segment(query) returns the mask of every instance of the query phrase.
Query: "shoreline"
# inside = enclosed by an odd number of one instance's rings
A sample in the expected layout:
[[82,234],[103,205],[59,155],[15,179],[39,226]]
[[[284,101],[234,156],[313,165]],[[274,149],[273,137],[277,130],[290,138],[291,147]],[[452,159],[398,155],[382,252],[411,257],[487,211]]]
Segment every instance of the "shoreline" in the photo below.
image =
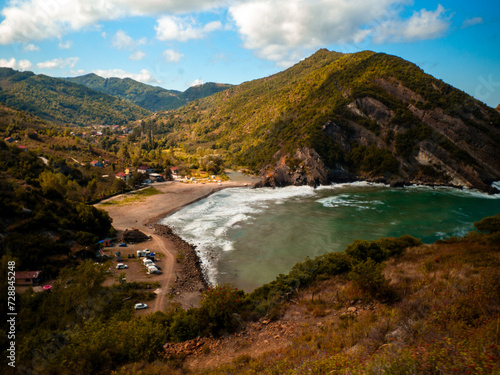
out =
[[[188,243],[178,236],[168,227],[159,223],[160,220],[189,205],[206,198],[216,192],[229,188],[252,188],[255,183],[248,181],[237,182],[229,181],[220,184],[200,184],[174,182],[155,183],[150,186],[157,189],[161,193],[145,197],[129,203],[120,203],[130,194],[122,194],[107,199],[94,206],[107,212],[113,220],[112,226],[117,230],[117,238],[126,230],[137,229],[150,236],[151,240],[145,243],[131,245],[133,249],[146,246],[153,252],[162,254],[161,265],[164,274],[151,277],[138,271],[131,280],[142,279],[160,282],[160,287],[157,296],[150,309],[142,311],[140,314],[164,311],[168,304],[180,305],[184,308],[190,308],[198,305],[201,296],[200,292],[206,289],[210,285],[201,265],[201,261],[193,245]],[[128,270],[128,274],[132,276],[132,270]],[[105,204],[108,202],[116,202],[116,204]]]

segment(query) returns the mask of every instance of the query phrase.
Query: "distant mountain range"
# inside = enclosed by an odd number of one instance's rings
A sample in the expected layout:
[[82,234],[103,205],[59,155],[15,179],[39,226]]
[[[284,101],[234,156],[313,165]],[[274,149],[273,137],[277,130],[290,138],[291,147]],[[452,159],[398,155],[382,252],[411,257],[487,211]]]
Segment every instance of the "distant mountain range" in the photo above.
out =
[[474,187],[486,191],[492,191],[490,184],[500,178],[500,113],[459,90],[425,73],[416,65],[395,56],[367,51],[351,54],[344,54],[320,50],[315,54],[287,70],[269,77],[245,83],[183,107],[181,111],[164,115],[164,124],[173,132],[169,140],[193,139],[191,149],[201,146],[222,150],[232,167],[248,167],[262,176],[261,186],[310,185],[324,184],[334,181],[352,181],[358,179],[404,184],[410,182]]
[[46,120],[61,124],[85,125],[94,124],[123,124],[149,116],[153,112],[178,108],[194,100],[231,87],[231,85],[210,83],[190,88],[184,92],[169,90],[144,84],[128,78],[123,79],[115,78],[105,79],[94,74],[71,78],[56,78],[43,75],[38,75],[28,71],[22,72],[7,68],[0,68],[0,101],[9,106],[32,113]]
[[168,90],[160,87],[148,85],[129,78],[104,78],[92,73],[87,75],[71,78],[63,78],[67,81],[85,86],[91,89],[126,100],[141,107],[154,112],[175,109],[180,107],[194,100],[205,97],[233,86],[228,84],[208,83],[188,88],[186,91],[182,92],[174,90]]
[[122,99],[102,93],[68,81],[43,75],[37,75],[31,72],[21,72],[8,68],[0,68],[0,101],[12,107],[29,112],[42,118],[56,123],[81,125],[96,124],[122,124],[142,118],[152,113],[147,110]]

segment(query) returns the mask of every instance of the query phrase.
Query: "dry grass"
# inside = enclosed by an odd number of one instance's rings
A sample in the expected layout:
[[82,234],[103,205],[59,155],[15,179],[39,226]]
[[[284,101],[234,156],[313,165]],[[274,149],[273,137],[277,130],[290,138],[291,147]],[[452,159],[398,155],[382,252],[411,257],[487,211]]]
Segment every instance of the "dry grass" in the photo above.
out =
[[312,287],[301,290],[288,306],[283,320],[300,311],[305,322],[296,330],[302,330],[291,345],[282,348],[270,355],[264,355],[257,358],[243,357],[232,364],[214,369],[194,372],[212,374],[469,374],[500,374],[500,246],[475,244],[466,241],[411,248],[402,255],[385,263],[384,275],[399,298],[387,304],[376,300],[343,277],[337,277],[317,283]]

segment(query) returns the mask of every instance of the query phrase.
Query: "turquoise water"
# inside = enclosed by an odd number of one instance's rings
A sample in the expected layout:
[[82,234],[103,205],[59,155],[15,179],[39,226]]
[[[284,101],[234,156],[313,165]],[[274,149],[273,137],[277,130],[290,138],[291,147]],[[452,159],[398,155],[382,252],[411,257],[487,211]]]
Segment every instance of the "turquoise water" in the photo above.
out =
[[196,245],[209,279],[213,284],[227,282],[235,283],[238,287],[250,291],[264,283],[271,281],[280,273],[287,273],[293,265],[308,256],[312,257],[332,251],[341,251],[355,239],[377,239],[384,236],[412,235],[427,243],[453,235],[462,235],[473,228],[472,223],[484,217],[500,213],[500,196],[489,196],[478,192],[441,188],[416,187],[401,189],[391,189],[384,186],[358,183],[337,185],[315,189],[308,187],[291,187],[280,189],[226,189],[188,207],[165,219],[163,223],[171,225],[178,234],[186,240]]

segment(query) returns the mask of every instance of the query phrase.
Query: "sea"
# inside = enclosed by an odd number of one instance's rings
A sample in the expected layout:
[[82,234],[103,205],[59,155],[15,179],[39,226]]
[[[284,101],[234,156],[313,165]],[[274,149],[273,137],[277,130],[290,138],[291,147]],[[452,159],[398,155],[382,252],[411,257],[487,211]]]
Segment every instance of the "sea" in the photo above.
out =
[[161,223],[172,227],[175,233],[191,244],[195,245],[206,276],[210,284],[215,285],[228,282],[247,292],[275,279],[281,273],[286,274],[297,262],[330,252],[341,251],[356,239],[372,240],[388,236],[396,237],[407,234],[420,238],[425,244],[453,236],[461,236],[474,229],[472,222],[500,213],[500,195],[488,195],[474,190],[440,187],[414,186],[395,189],[382,184],[359,182],[346,184],[337,184],[315,188],[306,186],[278,188],[228,188],[190,205],[163,219]]

